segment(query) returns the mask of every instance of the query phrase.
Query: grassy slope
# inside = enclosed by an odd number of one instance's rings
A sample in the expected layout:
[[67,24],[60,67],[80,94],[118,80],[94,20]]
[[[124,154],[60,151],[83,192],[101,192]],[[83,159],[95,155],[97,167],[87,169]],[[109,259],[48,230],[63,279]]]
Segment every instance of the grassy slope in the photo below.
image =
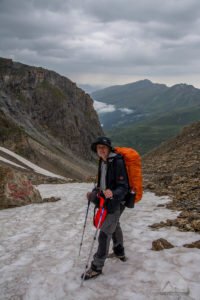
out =
[[161,143],[174,136],[181,131],[182,127],[193,122],[200,120],[200,106],[199,106],[186,110],[180,110],[170,114],[163,115],[157,118],[152,118],[151,120],[138,124],[124,128],[117,128],[106,132],[112,138],[114,145],[121,145],[134,147],[137,150],[142,154],[144,154],[156,147]]

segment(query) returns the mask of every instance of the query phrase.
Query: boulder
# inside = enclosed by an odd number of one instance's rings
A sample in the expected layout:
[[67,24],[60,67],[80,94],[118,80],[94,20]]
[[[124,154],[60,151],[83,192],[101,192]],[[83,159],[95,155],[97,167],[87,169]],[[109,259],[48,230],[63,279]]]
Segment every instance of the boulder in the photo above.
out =
[[166,249],[174,248],[174,246],[165,239],[161,238],[152,242],[152,249],[150,250],[158,251]]
[[20,172],[13,170],[12,168],[0,166],[0,209],[16,207],[33,203],[39,203],[43,202],[43,201],[39,192],[32,184],[28,177]]

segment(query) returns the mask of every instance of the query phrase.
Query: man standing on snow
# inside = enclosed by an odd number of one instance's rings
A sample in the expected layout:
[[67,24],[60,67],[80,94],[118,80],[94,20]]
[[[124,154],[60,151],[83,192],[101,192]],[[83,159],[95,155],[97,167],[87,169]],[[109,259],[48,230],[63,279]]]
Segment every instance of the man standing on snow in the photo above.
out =
[[[98,205],[97,191],[101,191],[106,199],[106,206],[108,213],[104,222],[100,230],[98,241],[98,248],[93,258],[90,268],[86,272],[84,279],[87,280],[96,277],[102,273],[102,269],[108,254],[111,237],[113,241],[113,249],[114,255],[123,261],[125,260],[125,255],[123,243],[123,236],[119,221],[121,215],[125,208],[124,201],[126,195],[129,187],[125,164],[122,155],[114,153],[114,149],[112,147],[110,138],[104,137],[99,137],[91,144],[91,150],[98,154],[99,160],[98,181],[97,188],[87,194],[88,200],[93,202],[94,204]],[[84,274],[82,274],[83,279]]]

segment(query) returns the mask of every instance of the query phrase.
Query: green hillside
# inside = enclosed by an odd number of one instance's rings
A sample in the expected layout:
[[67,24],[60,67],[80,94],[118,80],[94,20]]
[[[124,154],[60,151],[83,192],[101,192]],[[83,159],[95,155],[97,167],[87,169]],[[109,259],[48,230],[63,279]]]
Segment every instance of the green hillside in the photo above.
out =
[[200,120],[200,106],[198,107],[194,107],[188,110],[180,110],[176,112],[158,117],[142,123],[127,127],[118,127],[112,130],[106,131],[107,135],[113,140],[114,145],[118,145],[129,146],[133,147],[137,150],[142,154],[144,154],[156,147],[161,143],[172,137],[176,135],[181,131],[182,127],[186,125]]
[[102,114],[99,116],[105,132],[112,138],[115,144],[120,144],[132,146],[143,154],[156,147],[162,142],[176,135],[182,128],[184,126],[200,120],[200,90],[191,85],[183,84],[177,84],[171,87],[167,87],[166,85],[154,83],[148,80],[144,80],[124,85],[112,86],[92,93],[93,99],[109,104],[113,104],[118,108],[126,108],[133,109],[133,112],[129,114],[120,114],[118,110],[108,114]]
[[162,84],[155,84],[148,80],[143,80],[137,82],[123,85],[113,86],[94,92],[91,95],[93,99],[109,104],[113,104],[117,107],[125,107],[138,110],[139,111],[146,111],[146,106],[150,104],[150,99],[151,101],[159,96],[168,89],[166,85]]

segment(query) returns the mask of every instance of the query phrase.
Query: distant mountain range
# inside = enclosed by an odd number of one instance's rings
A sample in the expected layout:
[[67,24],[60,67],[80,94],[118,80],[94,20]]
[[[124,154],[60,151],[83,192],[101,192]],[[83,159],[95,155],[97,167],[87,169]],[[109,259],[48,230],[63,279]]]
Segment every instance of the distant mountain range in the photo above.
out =
[[[183,126],[191,123],[200,120],[200,90],[191,85],[183,84],[177,84],[171,87],[161,84],[153,83],[149,80],[145,79],[137,82],[124,85],[113,86],[91,93],[92,98],[95,100],[114,105],[117,109],[115,111],[108,113],[100,113],[99,116],[105,132],[112,138],[115,144],[122,144],[132,146],[139,150],[143,154],[157,146],[162,142],[178,133]],[[132,110],[132,113],[125,113],[119,112],[119,108],[127,108]]]
[[149,80],[145,79],[137,82],[123,85],[113,86],[93,92],[91,93],[92,99],[116,105],[118,107],[127,107],[136,110],[140,112],[144,112],[149,113],[172,111],[172,110],[180,108],[180,105],[186,107],[196,106],[200,104],[200,89],[195,88],[191,85],[183,84],[177,84],[171,87],[167,87],[166,85],[162,84],[153,83]]
[[101,89],[105,88],[104,87],[100,85],[96,85],[82,84],[77,84],[78,87],[85,91],[85,92],[90,94],[95,91]]

